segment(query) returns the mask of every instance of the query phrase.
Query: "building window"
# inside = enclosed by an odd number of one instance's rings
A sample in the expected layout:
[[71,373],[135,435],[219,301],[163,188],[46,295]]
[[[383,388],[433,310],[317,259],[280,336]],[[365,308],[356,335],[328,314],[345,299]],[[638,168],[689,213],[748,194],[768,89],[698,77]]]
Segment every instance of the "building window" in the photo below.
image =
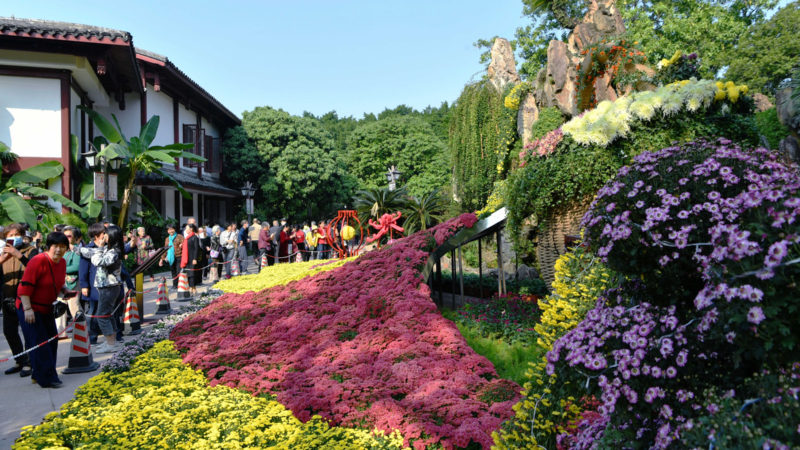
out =
[[204,155],[207,161],[205,163],[205,171],[208,173],[219,173],[222,168],[221,160],[220,139],[212,136],[205,136]]
[[[195,141],[197,126],[193,124],[183,124],[183,143],[194,144],[196,145],[188,151],[196,155],[202,156],[205,138],[205,129],[200,128],[200,140],[196,143]],[[184,158],[183,165],[184,167],[195,168],[201,164]]]

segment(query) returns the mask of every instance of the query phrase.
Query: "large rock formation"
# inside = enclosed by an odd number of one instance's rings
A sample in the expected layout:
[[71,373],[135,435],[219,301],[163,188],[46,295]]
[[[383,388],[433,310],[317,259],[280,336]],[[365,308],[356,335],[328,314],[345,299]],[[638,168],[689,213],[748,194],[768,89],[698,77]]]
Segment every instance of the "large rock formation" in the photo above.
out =
[[488,68],[488,74],[489,80],[495,88],[502,92],[509,83],[516,83],[520,82],[520,77],[517,71],[515,61],[513,50],[508,40],[501,38],[496,38],[491,50],[491,62]]
[[533,124],[538,120],[539,114],[539,110],[536,102],[536,98],[532,93],[528,93],[520,103],[517,115],[517,129],[524,145],[528,144],[533,140],[532,136],[533,132]]

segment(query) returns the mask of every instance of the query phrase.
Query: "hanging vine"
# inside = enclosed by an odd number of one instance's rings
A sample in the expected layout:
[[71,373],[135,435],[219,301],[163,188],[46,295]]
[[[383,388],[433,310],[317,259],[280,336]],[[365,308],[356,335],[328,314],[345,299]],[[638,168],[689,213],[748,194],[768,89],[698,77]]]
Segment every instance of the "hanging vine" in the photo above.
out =
[[520,145],[516,130],[516,109],[507,108],[503,103],[507,92],[499,92],[486,79],[466,86],[455,105],[450,126],[449,146],[453,162],[453,176],[454,190],[464,211],[474,211],[484,206],[495,181],[504,178],[510,166],[512,150]]

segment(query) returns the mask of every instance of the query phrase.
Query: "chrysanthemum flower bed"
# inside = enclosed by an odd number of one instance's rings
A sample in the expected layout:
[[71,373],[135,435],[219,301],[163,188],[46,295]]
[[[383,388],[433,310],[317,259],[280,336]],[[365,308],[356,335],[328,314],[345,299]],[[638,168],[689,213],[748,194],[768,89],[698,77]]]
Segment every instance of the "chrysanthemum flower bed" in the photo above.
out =
[[335,269],[357,257],[352,257],[344,260],[319,260],[279,264],[267,267],[257,274],[243,275],[218,282],[214,287],[225,292],[241,294],[252,291],[257,292],[274,286],[286,284],[318,273]]
[[121,373],[106,372],[93,378],[76,392],[75,398],[63,406],[61,411],[49,414],[41,426],[23,428],[22,435],[13,448],[18,449],[41,448],[61,449],[78,447],[90,449],[123,448],[219,449],[251,448],[309,449],[330,448],[402,449],[402,438],[396,433],[391,434],[331,427],[317,416],[303,424],[278,402],[222,386],[210,387],[205,377],[182,362],[171,341],[162,341],[136,359],[128,371]]
[[470,349],[452,322],[442,317],[431,300],[428,286],[421,283],[420,270],[432,250],[461,228],[472,226],[477,219],[473,214],[466,214],[431,229],[414,234],[378,251],[370,252],[336,270],[256,293],[224,295],[200,312],[176,326],[172,334],[176,347],[185,354],[184,360],[206,373],[212,385],[223,384],[257,394],[274,395],[303,422],[318,414],[334,425],[398,431],[417,448],[440,443],[444,448],[465,447],[473,442],[488,448],[491,444],[491,433],[513,414],[511,408],[518,398],[519,385],[498,378],[490,362]]
[[[776,374],[788,374],[788,368],[800,358],[797,312],[800,305],[796,284],[800,270],[800,176],[796,167],[779,160],[778,155],[763,149],[746,150],[723,138],[715,142],[699,142],[639,155],[631,166],[625,167],[599,193],[584,221],[588,249],[627,280],[600,296],[596,305],[579,325],[557,340],[548,354],[547,372],[586,388],[583,392],[600,400],[596,414],[559,438],[560,444],[571,448],[614,447],[637,441],[655,449],[678,445],[686,432],[703,425],[710,444],[714,444],[715,424],[725,420],[707,419],[720,411],[713,389],[724,392],[744,411],[749,401],[771,390],[777,399],[782,390],[748,388],[747,380],[766,368]],[[798,434],[785,431],[796,430],[796,421],[773,430],[775,434],[757,435],[770,427],[763,417],[755,419],[760,428],[751,432],[746,446],[799,445]],[[726,433],[740,426],[732,422]],[[789,435],[790,441],[772,442]]]

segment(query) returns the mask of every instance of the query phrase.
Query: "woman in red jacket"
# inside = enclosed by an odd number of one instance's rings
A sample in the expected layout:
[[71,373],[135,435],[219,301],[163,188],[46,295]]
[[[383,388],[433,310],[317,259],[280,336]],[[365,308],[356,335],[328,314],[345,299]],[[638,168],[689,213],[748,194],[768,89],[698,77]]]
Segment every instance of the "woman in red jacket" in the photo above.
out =
[[[64,287],[66,274],[66,264],[63,257],[69,247],[69,240],[62,232],[54,232],[49,234],[46,240],[47,251],[32,258],[27,265],[18,289],[18,297],[16,301],[17,314],[25,338],[26,349],[30,349],[58,334],[52,305]],[[63,385],[56,371],[58,340],[54,339],[46,344],[31,351],[30,356],[33,381],[45,388],[58,388]]]

